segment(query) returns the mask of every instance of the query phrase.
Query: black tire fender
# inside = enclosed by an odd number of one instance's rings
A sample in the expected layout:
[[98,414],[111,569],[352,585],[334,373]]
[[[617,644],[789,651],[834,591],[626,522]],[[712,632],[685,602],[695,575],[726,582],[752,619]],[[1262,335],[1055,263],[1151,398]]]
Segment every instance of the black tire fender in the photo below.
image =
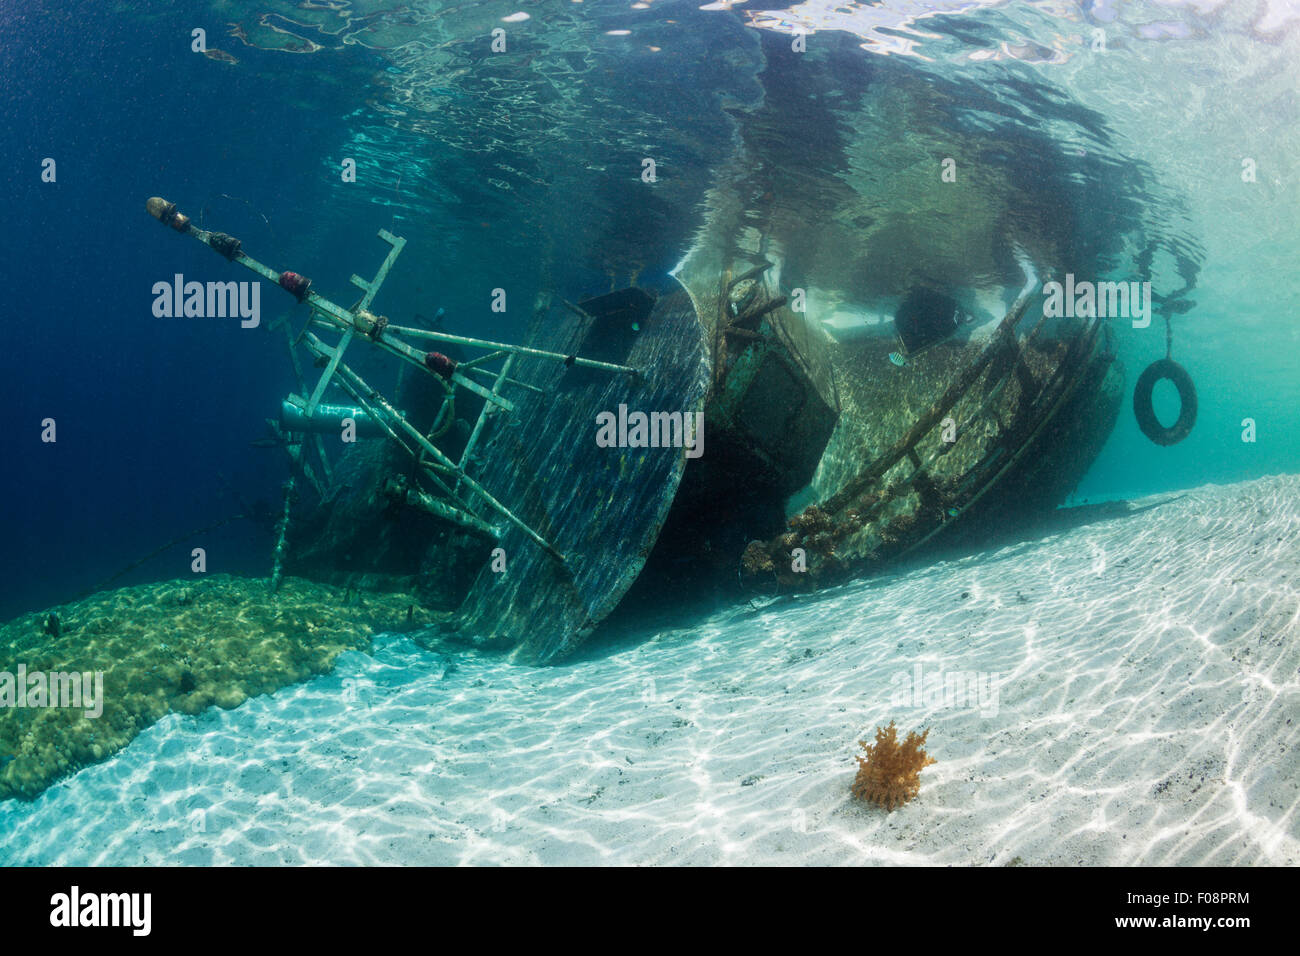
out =
[[[1187,437],[1195,423],[1198,409],[1197,396],[1193,382],[1186,369],[1171,359],[1167,358],[1154,362],[1143,371],[1136,384],[1133,399],[1134,411],[1140,430],[1155,444],[1166,446],[1177,444]],[[1162,379],[1169,379],[1177,390],[1180,401],[1179,417],[1173,425],[1168,427],[1161,425],[1154,412],[1152,401],[1154,386]]]

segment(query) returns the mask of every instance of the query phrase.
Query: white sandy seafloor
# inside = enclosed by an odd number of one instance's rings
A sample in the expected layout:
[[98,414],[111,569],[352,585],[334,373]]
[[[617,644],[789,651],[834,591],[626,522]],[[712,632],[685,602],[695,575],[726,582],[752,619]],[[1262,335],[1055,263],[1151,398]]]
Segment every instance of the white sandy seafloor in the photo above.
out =
[[[1147,509],[1041,535],[991,551],[755,610],[743,608],[563,667],[534,670],[479,655],[434,655],[397,636],[377,639],[375,656],[348,653],[332,675],[194,718],[173,715],[143,733],[122,753],[51,788],[35,802],[0,804],[0,861],[13,864],[537,863],[544,864],[1297,864],[1300,854],[1300,475],[1142,499]],[[858,740],[893,717],[903,730],[928,726],[935,764],[922,772],[919,798],[890,814],[850,797]],[[998,688],[998,701],[898,699],[919,663],[923,674],[975,673]]]

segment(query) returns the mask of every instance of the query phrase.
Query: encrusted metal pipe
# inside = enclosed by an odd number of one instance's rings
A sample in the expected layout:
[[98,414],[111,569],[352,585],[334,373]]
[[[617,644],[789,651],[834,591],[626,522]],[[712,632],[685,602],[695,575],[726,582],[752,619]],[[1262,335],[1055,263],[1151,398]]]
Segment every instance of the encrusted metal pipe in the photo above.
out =
[[288,547],[287,534],[289,526],[292,502],[296,495],[295,488],[295,478],[292,474],[284,483],[284,503],[282,515],[277,528],[277,539],[274,551],[273,566],[270,582],[270,589],[273,594],[277,592],[283,576],[283,569]]

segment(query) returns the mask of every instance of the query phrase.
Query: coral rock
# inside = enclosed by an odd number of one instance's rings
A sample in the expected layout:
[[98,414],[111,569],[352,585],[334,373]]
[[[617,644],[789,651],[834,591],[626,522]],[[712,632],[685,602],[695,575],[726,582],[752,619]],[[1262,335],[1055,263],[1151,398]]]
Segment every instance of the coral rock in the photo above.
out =
[[772,572],[775,568],[774,562],[760,541],[751,541],[746,548],[742,558],[742,566],[747,573],[754,574],[765,572]]

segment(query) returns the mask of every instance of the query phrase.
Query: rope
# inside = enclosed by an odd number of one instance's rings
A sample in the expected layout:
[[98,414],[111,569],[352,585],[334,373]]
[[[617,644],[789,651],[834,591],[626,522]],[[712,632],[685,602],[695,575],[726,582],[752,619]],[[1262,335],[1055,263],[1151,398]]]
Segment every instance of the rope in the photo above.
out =
[[171,540],[137,560],[98,584],[76,595],[72,600],[80,600],[106,588],[114,582],[150,560],[182,542],[217,529],[238,520],[246,518],[246,514],[237,514],[212,524],[187,533]]
[[248,206],[250,210],[262,219],[267,226],[273,239],[276,239],[276,234],[268,218],[249,200],[227,194],[223,193],[208,197],[200,209],[200,227],[204,226],[206,213],[213,200],[218,198],[231,200]]

